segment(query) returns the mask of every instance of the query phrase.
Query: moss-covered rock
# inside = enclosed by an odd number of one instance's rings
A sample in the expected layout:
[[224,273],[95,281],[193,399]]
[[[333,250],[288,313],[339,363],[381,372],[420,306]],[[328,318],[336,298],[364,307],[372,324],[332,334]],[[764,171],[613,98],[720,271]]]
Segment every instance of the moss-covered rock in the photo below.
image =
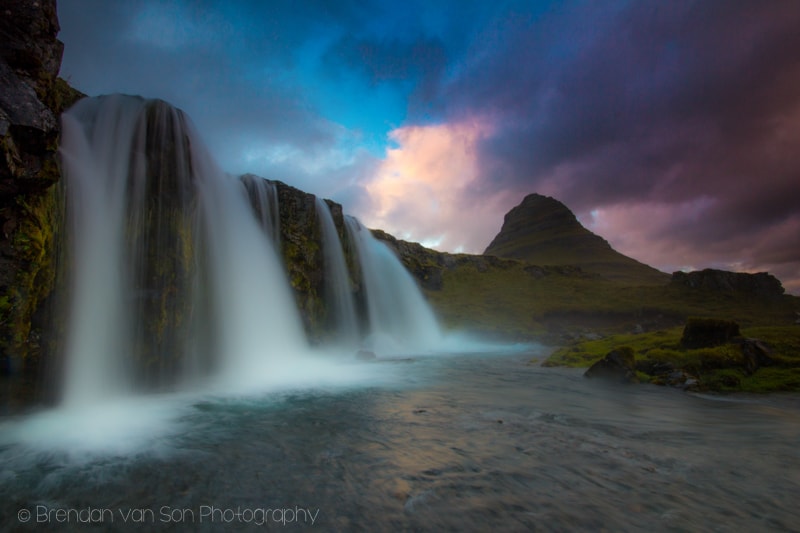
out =
[[635,368],[641,381],[693,390],[728,392],[733,391],[762,392],[800,390],[800,329],[792,325],[748,328],[743,330],[746,338],[738,337],[728,343],[712,347],[698,348],[685,348],[680,344],[681,328],[633,335],[616,335],[601,339],[581,342],[557,350],[544,362],[544,366],[566,366],[587,367],[601,359],[610,348],[622,345],[630,346],[635,358]]
[[62,216],[59,195],[54,185],[60,178],[57,155],[60,113],[82,95],[57,77],[63,46],[56,38],[59,29],[54,0],[9,0],[3,4],[3,15],[0,19],[0,371],[11,372],[36,368],[44,347],[41,326],[44,321],[44,310],[55,283],[55,260]]
[[[325,301],[325,284],[330,280],[326,281],[321,224],[317,213],[315,195],[297,189],[279,181],[274,181],[278,197],[279,221],[279,251],[309,338],[313,341],[321,341],[333,333],[329,330],[333,323],[329,316],[328,302]],[[342,206],[326,199],[344,252],[350,276],[350,286],[355,295],[359,309],[363,309],[363,297],[360,293],[360,276],[358,264],[345,227]]]
[[6,358],[5,367],[10,370],[36,366],[41,354],[41,323],[36,323],[35,316],[51,293],[55,284],[56,268],[57,233],[63,213],[60,204],[60,199],[54,187],[37,194],[17,195],[14,203],[0,208],[0,217],[6,230],[5,238],[0,244],[0,334],[0,351]]
[[133,365],[140,383],[157,387],[174,379],[183,363],[182,357],[189,351],[192,333],[195,291],[204,287],[196,281],[202,274],[198,266],[201,262],[198,244],[196,212],[198,201],[192,179],[189,138],[174,133],[187,131],[185,116],[165,102],[154,100],[149,103],[142,117],[145,146],[134,146],[133,154],[145,154],[144,168],[137,168],[138,158],[131,162],[132,179],[128,180],[126,232],[128,258],[125,263],[131,274],[134,299],[131,303],[134,309],[133,316],[138,317],[133,334],[134,344],[131,348],[137,363]]
[[691,349],[712,347],[724,344],[739,336],[739,325],[735,322],[728,320],[705,318],[690,317],[686,322],[681,340],[681,345],[685,348]]
[[607,353],[604,358],[598,361],[594,364],[585,372],[584,376],[588,378],[595,378],[625,383],[636,383],[639,381],[636,373],[634,352],[632,348],[628,346],[621,346]]

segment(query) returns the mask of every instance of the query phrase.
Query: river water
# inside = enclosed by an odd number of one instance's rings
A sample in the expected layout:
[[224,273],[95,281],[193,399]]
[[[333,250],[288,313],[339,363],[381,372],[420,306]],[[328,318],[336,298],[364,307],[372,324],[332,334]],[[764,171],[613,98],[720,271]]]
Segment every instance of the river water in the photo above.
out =
[[580,370],[543,368],[528,361],[544,352],[533,348],[497,354],[417,357],[342,364],[349,379],[244,396],[226,394],[149,396],[124,406],[100,406],[98,412],[32,414],[0,421],[0,530],[256,531],[263,530],[374,531],[800,531],[800,399],[799,395],[733,396],[697,395],[655,386],[613,386],[584,379]]

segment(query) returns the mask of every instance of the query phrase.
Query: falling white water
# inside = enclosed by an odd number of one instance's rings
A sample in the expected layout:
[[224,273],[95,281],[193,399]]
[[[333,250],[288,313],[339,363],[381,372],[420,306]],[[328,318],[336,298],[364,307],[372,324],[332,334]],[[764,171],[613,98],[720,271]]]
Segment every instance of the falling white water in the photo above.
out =
[[296,372],[293,363],[307,355],[308,348],[299,313],[273,245],[272,237],[265,234],[251,211],[248,197],[236,181],[225,178],[206,150],[192,150],[192,164],[199,174],[202,204],[209,221],[209,241],[212,275],[215,288],[215,319],[220,323],[220,356],[223,360],[223,377],[233,387],[246,387],[279,382],[284,374]]
[[113,96],[106,99],[107,109],[81,102],[63,117],[61,153],[68,193],[73,264],[71,271],[73,278],[72,303],[69,315],[70,322],[66,350],[68,360],[65,379],[65,404],[85,404],[114,393],[124,392],[127,388],[125,365],[128,345],[118,341],[126,336],[128,320],[123,296],[121,238],[123,223],[123,204],[135,127],[143,102],[138,99]]
[[365,343],[367,347],[380,354],[395,353],[424,353],[441,349],[443,341],[442,333],[432,309],[425,300],[411,275],[404,267],[395,254],[385,243],[378,240],[355,218],[347,216],[345,222],[350,239],[354,242],[359,260],[368,310],[370,333]]
[[329,318],[329,322],[333,327],[336,343],[343,347],[357,347],[359,333],[356,311],[349,274],[342,247],[341,241],[328,205],[323,199],[315,197],[316,211],[321,227],[325,274],[325,294]]
[[280,243],[280,220],[277,188],[275,183],[258,176],[251,174],[245,174],[240,177],[241,181],[246,190],[264,232],[271,237],[276,246]]
[[[298,312],[271,241],[260,228],[242,185],[218,169],[184,115],[165,103],[122,95],[83,100],[65,114],[61,152],[67,189],[70,224],[72,299],[68,319],[64,404],[75,406],[93,404],[128,392],[155,375],[161,388],[166,378],[174,385],[193,377],[188,369],[216,374],[236,384],[270,383],[284,376],[302,374],[305,363],[293,366],[308,350]],[[142,313],[155,307],[162,314]]]

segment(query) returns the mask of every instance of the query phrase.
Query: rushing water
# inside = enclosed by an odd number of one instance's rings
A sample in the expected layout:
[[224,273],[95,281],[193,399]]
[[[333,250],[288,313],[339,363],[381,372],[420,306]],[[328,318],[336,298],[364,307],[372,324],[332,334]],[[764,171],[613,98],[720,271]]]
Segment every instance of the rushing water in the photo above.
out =
[[326,531],[573,531],[799,531],[797,500],[800,488],[800,398],[796,395],[744,396],[703,396],[655,386],[610,386],[583,378],[580,371],[527,365],[531,352],[411,358],[343,364],[342,381],[251,396],[145,396],[140,403],[110,409],[106,423],[98,413],[43,413],[3,422],[0,450],[0,529],[41,530],[45,525],[82,529],[81,519],[103,520],[105,529],[140,530],[161,530],[237,531],[287,528]]
[[316,211],[321,227],[325,272],[325,294],[328,305],[328,320],[336,334],[336,343],[344,347],[351,348],[357,347],[359,339],[359,331],[357,314],[343,248],[328,205],[323,199],[315,197]]
[[345,225],[351,240],[356,248],[366,295],[370,334],[365,343],[370,349],[383,353],[404,353],[434,350],[442,346],[444,342],[437,320],[431,308],[425,300],[411,275],[398,260],[396,256],[386,243],[379,241],[355,218],[346,216]]

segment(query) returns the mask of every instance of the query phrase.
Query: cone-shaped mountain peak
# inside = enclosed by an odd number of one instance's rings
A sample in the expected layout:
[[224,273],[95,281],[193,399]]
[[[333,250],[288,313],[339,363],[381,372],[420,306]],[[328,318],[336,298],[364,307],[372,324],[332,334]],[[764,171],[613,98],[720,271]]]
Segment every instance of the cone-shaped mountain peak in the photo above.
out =
[[556,199],[538,194],[530,194],[517,206],[507,213],[501,230],[486,249],[483,254],[520,259],[542,265],[570,265],[579,266],[584,270],[611,279],[633,283],[650,284],[662,284],[668,282],[668,275],[622,254],[614,250],[607,241],[585,228],[570,209]]

